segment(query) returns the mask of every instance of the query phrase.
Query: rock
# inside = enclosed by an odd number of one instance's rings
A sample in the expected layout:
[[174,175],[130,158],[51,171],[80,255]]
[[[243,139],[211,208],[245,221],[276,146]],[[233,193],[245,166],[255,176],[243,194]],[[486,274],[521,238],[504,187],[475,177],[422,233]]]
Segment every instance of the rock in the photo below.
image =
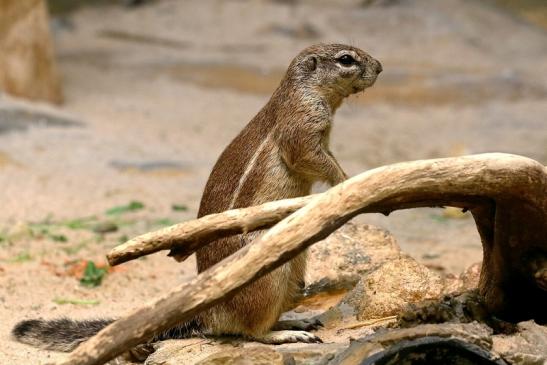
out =
[[476,289],[459,294],[455,293],[439,298],[418,303],[412,303],[407,306],[403,312],[398,315],[398,326],[407,328],[426,323],[441,323],[445,322],[462,323],[467,323],[475,321],[487,324],[500,330],[504,330],[506,323],[509,327],[508,330],[512,330],[511,325],[490,316],[486,309],[484,301]]
[[382,264],[378,269],[362,279],[362,286],[357,287],[352,291],[353,296],[346,299],[359,299],[357,318],[361,320],[388,316],[396,314],[409,303],[417,302],[438,297],[443,293],[444,283],[440,275],[420,264],[409,256],[403,255],[398,258]]
[[187,364],[194,364],[217,352],[224,351],[231,349],[235,346],[227,344],[208,339],[198,338],[190,338],[192,339],[174,340],[162,341],[156,345],[156,351],[147,358],[144,365],[164,365]]
[[420,264],[410,257],[405,255],[401,255],[382,264],[372,272],[363,276],[356,286],[342,301],[334,310],[341,310],[345,312],[343,316],[352,315],[359,320],[365,320],[390,316],[398,314],[410,303],[415,303],[429,299],[437,298],[442,295],[444,288],[444,282],[438,274]]
[[58,103],[62,101],[61,87],[54,58],[54,51],[50,37],[47,8],[45,0],[21,0],[17,1],[0,1],[0,88],[10,94],[30,99],[35,99]]
[[462,282],[462,286],[459,290],[470,290],[474,289],[478,287],[481,270],[482,262],[479,262],[472,265],[465,270],[460,276]]
[[457,277],[454,276],[445,278],[445,292],[448,293],[461,292],[465,291],[472,290],[478,287],[482,263],[478,262],[470,266],[462,273]]
[[[381,229],[367,225],[348,223],[324,240],[310,247],[305,295],[312,299],[321,292],[345,289],[349,291],[342,300],[319,316],[321,321],[331,327],[338,327],[342,321],[347,325],[356,320],[363,321],[378,318],[385,318],[399,314],[410,304],[432,299],[438,299],[444,294],[467,287],[476,286],[480,266],[471,268],[460,277],[445,277],[421,264],[409,256],[402,253],[393,236]],[[304,311],[299,306],[298,311]],[[311,302],[306,299],[303,303]]]
[[247,348],[235,348],[225,351],[217,352],[198,362],[196,365],[284,365],[295,364],[293,359],[265,346],[259,346],[261,347]]
[[149,356],[144,365],[176,365],[180,364],[191,365],[238,364],[251,364],[318,365],[325,364],[346,348],[348,343],[310,344],[301,343],[277,345],[264,345],[232,338],[224,338],[220,339],[195,339],[163,341],[157,345],[156,352]]
[[291,357],[294,361],[294,365],[323,365],[327,364],[338,354],[345,350],[348,345],[347,340],[340,343],[307,344],[300,343],[298,344],[287,344],[276,346],[276,350]]
[[511,335],[499,335],[493,336],[493,350],[500,354],[506,360],[515,365],[539,365],[547,363],[547,327],[536,324],[534,321],[520,322],[517,326],[517,332]]
[[379,228],[363,224],[356,224],[349,222],[322,241],[315,244],[309,249],[306,279],[306,293],[311,294],[326,291],[341,289],[352,289],[361,277],[382,264],[399,256],[400,249],[392,235]]

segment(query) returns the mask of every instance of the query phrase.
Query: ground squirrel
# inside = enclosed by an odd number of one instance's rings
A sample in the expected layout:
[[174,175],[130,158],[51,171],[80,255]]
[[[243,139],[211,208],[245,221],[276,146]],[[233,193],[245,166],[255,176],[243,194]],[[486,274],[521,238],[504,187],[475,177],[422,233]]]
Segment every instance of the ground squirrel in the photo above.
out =
[[[379,62],[360,49],[343,44],[319,44],[307,48],[294,58],[280,84],[269,101],[223,152],[214,167],[205,188],[198,217],[230,209],[251,206],[274,200],[297,197],[309,194],[313,183],[321,180],[335,186],[348,177],[329,150],[329,138],[333,116],[343,99],[373,85],[382,68]],[[192,321],[171,330],[155,339],[186,336],[193,330],[212,335],[228,334],[241,336],[266,343],[311,342],[319,341],[319,338],[305,330],[314,326],[314,322],[296,321],[277,322],[281,313],[291,307],[295,296],[304,279],[306,254],[304,253],[249,285],[230,299],[202,313]],[[53,321],[33,320],[20,322],[13,330],[14,337],[20,341],[52,349],[70,350],[107,324],[108,320],[80,322],[62,319]],[[197,252],[198,271],[202,272],[252,241],[262,232],[258,231],[216,240]],[[169,255],[178,257],[174,249]]]

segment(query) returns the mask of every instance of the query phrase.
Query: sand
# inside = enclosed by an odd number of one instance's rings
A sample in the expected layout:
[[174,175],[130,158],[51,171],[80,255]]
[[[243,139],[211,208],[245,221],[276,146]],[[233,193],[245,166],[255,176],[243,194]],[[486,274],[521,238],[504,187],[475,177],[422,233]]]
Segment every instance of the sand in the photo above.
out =
[[[61,107],[31,104],[3,96],[0,100],[0,184],[2,188],[0,222],[0,334],[0,364],[42,364],[65,355],[17,344],[8,335],[15,322],[26,318],[67,316],[80,318],[118,316],[193,276],[195,270],[193,258],[181,265],[159,254],[127,264],[108,274],[98,288],[81,287],[73,266],[82,260],[104,261],[104,253],[124,239],[165,225],[195,217],[204,184],[219,153],[266,102],[290,60],[299,50],[313,43],[335,41],[355,44],[382,61],[385,70],[374,88],[349,100],[337,113],[332,138],[332,150],[350,175],[393,162],[495,151],[523,154],[547,165],[547,30],[495,5],[463,0],[382,2],[365,8],[359,1],[277,2],[210,1],[184,2],[163,0],[130,9],[117,5],[78,8],[52,22],[66,101]],[[439,209],[422,209],[392,213],[389,217],[366,215],[355,219],[382,226],[394,233],[404,251],[440,271],[457,273],[482,258],[480,242],[471,217],[453,218]],[[120,226],[117,232],[100,235],[86,229],[68,229],[67,221],[91,216],[97,221],[115,220]],[[144,209],[112,217],[104,212],[132,201],[143,202]],[[96,301],[93,305],[59,304],[63,299]],[[187,205],[187,211],[173,211],[172,204]]]

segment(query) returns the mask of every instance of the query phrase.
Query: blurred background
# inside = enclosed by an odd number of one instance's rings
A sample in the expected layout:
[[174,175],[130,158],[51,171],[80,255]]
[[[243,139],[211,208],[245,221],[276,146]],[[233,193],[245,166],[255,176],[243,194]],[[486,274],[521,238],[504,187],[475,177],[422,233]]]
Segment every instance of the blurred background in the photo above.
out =
[[[395,162],[496,151],[523,154],[547,165],[547,2],[543,0],[276,0],[247,1],[103,0],[0,0],[0,241],[0,340],[8,355],[0,355],[1,363],[41,362],[38,351],[11,342],[7,336],[10,325],[23,316],[102,313],[118,314],[194,275],[193,260],[181,265],[158,255],[130,263],[109,274],[93,288],[81,287],[76,279],[93,259],[101,273],[105,253],[112,247],[137,234],[195,217],[207,177],[219,153],[268,100],[292,58],[303,48],[318,42],[341,42],[360,47],[382,62],[384,71],[373,88],[349,100],[337,111],[331,144],[335,155],[350,175]],[[444,209],[420,209],[393,213],[390,217],[366,215],[355,220],[384,227],[393,233],[404,251],[443,273],[458,273],[481,258],[481,245],[470,215]]]

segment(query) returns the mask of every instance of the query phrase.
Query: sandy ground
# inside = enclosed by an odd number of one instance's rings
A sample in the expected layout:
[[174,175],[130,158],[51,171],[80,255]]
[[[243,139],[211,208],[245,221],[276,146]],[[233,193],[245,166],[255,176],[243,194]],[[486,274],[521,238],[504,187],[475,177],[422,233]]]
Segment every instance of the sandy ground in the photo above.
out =
[[[311,43],[337,41],[358,45],[383,62],[384,71],[374,88],[348,101],[338,112],[332,138],[333,151],[350,175],[381,165],[401,161],[494,151],[524,154],[547,165],[547,30],[490,3],[462,0],[424,1],[401,1],[391,5],[360,6],[358,1],[313,2],[223,1],[180,2],[163,0],[132,9],[117,6],[81,8],[53,22],[66,100],[61,108],[26,103],[5,97],[0,100],[0,184],[2,191],[0,221],[0,364],[41,364],[64,356],[15,343],[9,338],[10,327],[23,318],[64,316],[81,317],[119,315],[194,275],[194,261],[178,264],[160,254],[130,263],[108,274],[99,288],[85,288],[78,283],[78,262],[84,259],[102,263],[105,252],[128,237],[195,216],[203,186],[218,154],[268,99],[287,64],[297,52]],[[394,213],[389,217],[366,215],[355,219],[382,226],[394,233],[403,249],[421,261],[443,271],[457,273],[482,257],[480,243],[471,218],[454,219],[439,209],[422,209]],[[96,234],[87,226],[77,230],[69,222],[93,215],[92,223],[114,220],[120,228],[116,233]],[[139,211],[112,216],[104,211],[136,200],[146,205]],[[59,304],[67,300],[90,300],[93,304]],[[188,206],[186,211],[173,211],[172,204]]]

